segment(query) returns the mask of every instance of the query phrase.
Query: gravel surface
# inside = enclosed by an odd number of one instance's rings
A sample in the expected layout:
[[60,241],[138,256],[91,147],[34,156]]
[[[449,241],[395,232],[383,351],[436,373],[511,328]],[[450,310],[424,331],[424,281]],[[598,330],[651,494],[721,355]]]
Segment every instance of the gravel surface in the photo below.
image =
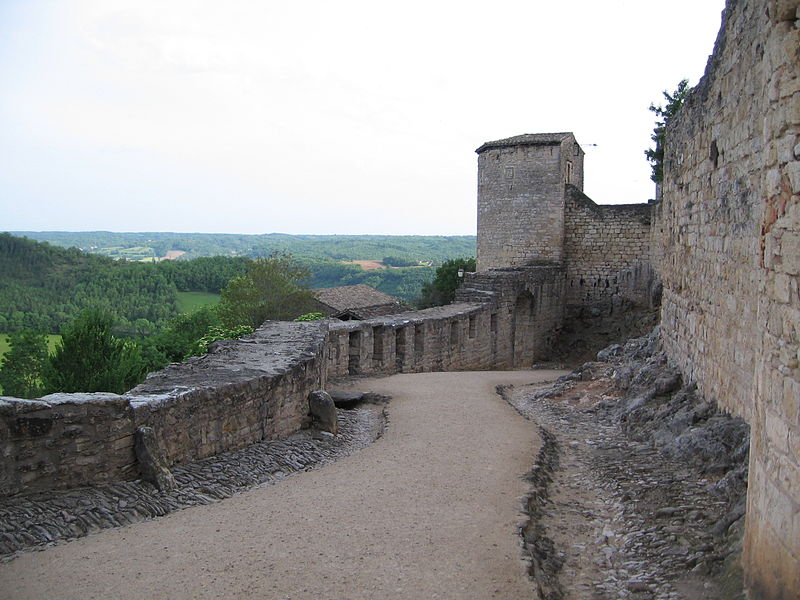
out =
[[36,549],[84,536],[103,529],[122,526],[165,515],[179,509],[215,502],[256,486],[274,483],[298,472],[311,470],[330,463],[370,444],[383,433],[386,422],[383,408],[375,405],[361,407],[356,410],[339,410],[340,433],[336,436],[325,433],[306,431],[287,439],[264,442],[171,469],[177,485],[175,490],[161,494],[150,484],[140,480],[0,499],[0,561],[9,561],[21,551]]
[[[358,382],[359,389],[391,396],[388,429],[378,441],[328,466],[234,495],[222,502],[213,502],[212,487],[195,489],[190,493],[205,504],[127,526],[107,529],[70,542],[21,555],[0,566],[0,588],[9,598],[193,598],[382,598],[536,598],[520,548],[519,530],[524,521],[523,500],[531,489],[523,474],[529,471],[540,445],[535,429],[494,392],[497,384],[523,384],[554,379],[562,372],[523,372],[436,373],[392,376]],[[237,462],[217,471],[231,490],[240,489]],[[290,468],[305,469],[300,452],[287,453]],[[128,497],[116,498],[117,514],[126,514]]]

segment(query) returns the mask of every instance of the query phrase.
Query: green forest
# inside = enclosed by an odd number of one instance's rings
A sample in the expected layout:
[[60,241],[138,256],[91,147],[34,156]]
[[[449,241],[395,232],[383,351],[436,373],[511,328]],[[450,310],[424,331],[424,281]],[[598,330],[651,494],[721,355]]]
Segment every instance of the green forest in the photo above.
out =
[[[115,317],[115,333],[124,337],[143,337],[162,329],[168,320],[214,299],[232,278],[245,273],[249,260],[278,251],[290,254],[309,275],[304,284],[313,289],[365,283],[414,305],[418,302],[423,285],[433,280],[436,266],[450,259],[474,254],[475,238],[470,236],[447,237],[427,236],[293,236],[278,234],[243,236],[216,234],[89,233],[48,232],[29,235],[49,239],[43,242],[6,233],[0,235],[0,334],[28,329],[55,335],[81,311],[90,307],[102,309]],[[112,247],[137,251],[147,248],[156,255],[186,248],[186,254],[177,260],[146,261],[114,258],[96,250]],[[384,265],[415,265],[365,270],[360,265],[341,262],[368,259],[382,261]],[[227,250],[228,255],[202,255]],[[62,246],[71,243],[82,244],[80,248]]]
[[[311,320],[322,317],[315,309],[311,288],[366,283],[421,307],[450,301],[457,268],[465,266],[464,259],[449,259],[437,268],[419,258],[408,258],[412,253],[401,245],[376,247],[374,257],[364,263],[370,270],[325,256],[295,256],[283,251],[270,250],[266,256],[203,256],[192,259],[152,261],[121,259],[2,233],[0,237],[0,380],[3,393],[29,398],[56,391],[113,391],[120,393],[134,386],[145,374],[171,363],[204,353],[213,341],[245,336],[266,319]],[[359,260],[356,252],[343,254],[343,260]]]
[[164,261],[157,263],[145,263],[115,260],[105,256],[88,254],[76,248],[61,248],[4,233],[0,235],[0,326],[0,333],[10,333],[26,329],[55,335],[82,310],[93,307],[106,311],[116,318],[115,333],[127,337],[146,336],[162,327],[167,320],[179,314],[178,291],[193,291],[219,293],[231,278],[246,271],[245,258],[205,257],[190,261]]

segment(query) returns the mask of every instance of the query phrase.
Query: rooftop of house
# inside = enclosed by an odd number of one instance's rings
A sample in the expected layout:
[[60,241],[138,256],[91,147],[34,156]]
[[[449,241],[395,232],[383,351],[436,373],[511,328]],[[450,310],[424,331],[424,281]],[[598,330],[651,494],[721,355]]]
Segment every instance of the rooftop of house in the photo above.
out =
[[356,285],[317,289],[312,291],[317,301],[329,309],[331,316],[360,319],[364,319],[404,312],[410,309],[401,300],[364,284]]

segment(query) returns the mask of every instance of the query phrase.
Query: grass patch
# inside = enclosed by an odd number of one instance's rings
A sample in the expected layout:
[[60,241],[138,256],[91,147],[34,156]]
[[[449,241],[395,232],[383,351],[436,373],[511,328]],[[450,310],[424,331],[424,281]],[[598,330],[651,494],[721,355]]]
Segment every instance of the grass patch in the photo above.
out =
[[177,300],[179,311],[183,313],[190,313],[203,306],[217,304],[220,299],[220,295],[206,292],[177,292]]

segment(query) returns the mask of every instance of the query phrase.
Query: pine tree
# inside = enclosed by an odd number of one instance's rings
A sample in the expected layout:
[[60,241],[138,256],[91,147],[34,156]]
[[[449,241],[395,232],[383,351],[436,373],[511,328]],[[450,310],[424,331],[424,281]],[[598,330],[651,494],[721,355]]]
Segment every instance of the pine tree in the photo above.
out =
[[5,354],[0,362],[0,383],[4,395],[27,399],[40,397],[44,391],[42,376],[48,357],[47,342],[46,336],[31,330],[23,330],[9,335],[10,350]]
[[80,314],[63,332],[62,339],[50,361],[45,373],[46,386],[49,391],[68,392],[91,392],[100,391],[123,393],[137,384],[144,377],[146,368],[139,348],[133,341],[119,339],[111,334],[114,321],[112,316],[97,309],[88,309]]

